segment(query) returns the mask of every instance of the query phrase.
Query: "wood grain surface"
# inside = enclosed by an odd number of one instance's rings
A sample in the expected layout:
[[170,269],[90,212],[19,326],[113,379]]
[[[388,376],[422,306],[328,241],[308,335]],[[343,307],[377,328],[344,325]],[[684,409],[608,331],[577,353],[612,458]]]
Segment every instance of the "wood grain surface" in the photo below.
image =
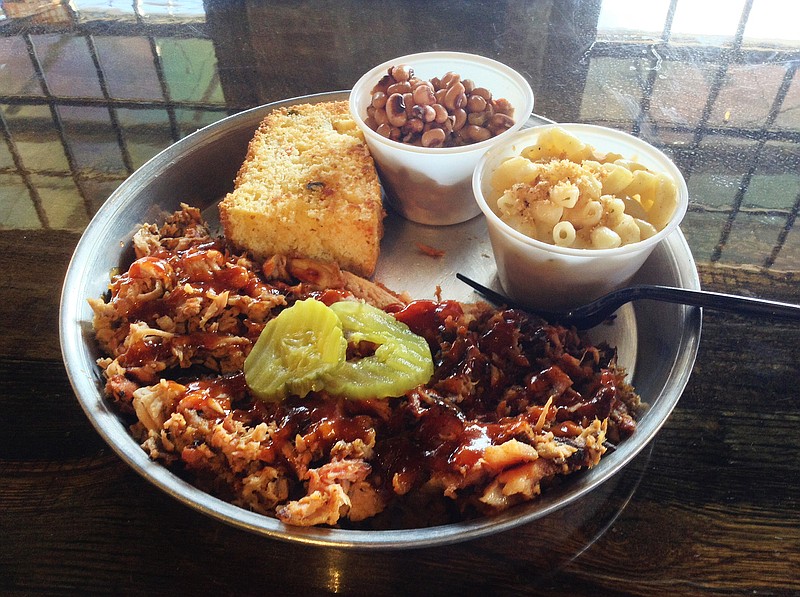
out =
[[[491,537],[445,547],[405,551],[364,552],[293,544],[249,534],[199,514],[147,483],[118,458],[92,428],[71,391],[61,360],[56,329],[60,287],[77,235],[60,234],[5,231],[0,234],[0,266],[10,274],[0,289],[0,408],[3,432],[0,437],[0,593],[250,594],[263,592],[277,578],[287,593],[406,594],[412,591],[441,595],[468,591],[568,595],[589,593],[664,594],[732,593],[785,594],[800,591],[800,478],[800,458],[797,349],[798,325],[759,321],[706,311],[699,355],[687,389],[657,438],[623,472],[577,503],[535,523]],[[699,271],[705,288],[727,292],[745,286],[763,297],[792,300],[799,281],[791,275],[705,265]]]
[[[696,367],[675,409],[651,443],[617,475],[580,500],[536,522],[492,536],[437,548],[365,551],[315,547],[262,537],[227,525],[189,508],[149,483],[123,462],[92,427],[71,389],[61,356],[58,333],[60,287],[82,229],[120,182],[145,161],[181,137],[229,113],[306,94],[348,89],[371,65],[423,50],[456,49],[492,57],[518,70],[534,87],[536,112],[559,122],[588,122],[631,132],[664,148],[682,169],[690,190],[690,209],[682,225],[706,289],[800,303],[800,151],[800,42],[786,38],[778,49],[767,38],[744,48],[750,21],[770,32],[791,20],[781,8],[759,0],[736,3],[625,3],[623,28],[602,31],[604,8],[621,4],[599,0],[460,0],[456,2],[289,2],[240,0],[177,2],[91,3],[0,2],[0,334],[0,595],[518,595],[593,596],[800,595],[800,325],[705,311]],[[711,7],[712,19],[693,22],[689,39],[672,30],[694,9]],[[654,24],[648,33],[627,31],[637,23]]]

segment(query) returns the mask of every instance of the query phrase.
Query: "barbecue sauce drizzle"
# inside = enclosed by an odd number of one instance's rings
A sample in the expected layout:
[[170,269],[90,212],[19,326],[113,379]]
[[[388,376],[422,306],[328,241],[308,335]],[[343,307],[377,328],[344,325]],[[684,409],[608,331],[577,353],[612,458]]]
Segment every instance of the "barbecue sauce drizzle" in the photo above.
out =
[[[284,446],[299,435],[314,440],[326,455],[336,441],[375,440],[371,481],[384,495],[406,491],[426,481],[433,471],[463,474],[478,463],[486,446],[525,437],[543,418],[550,422],[549,429],[561,441],[570,441],[590,421],[625,411],[617,391],[623,375],[610,367],[610,349],[596,350],[587,364],[576,331],[552,327],[517,310],[491,311],[485,321],[462,324],[463,309],[459,302],[420,300],[386,309],[430,343],[436,366],[433,380],[397,399],[354,401],[321,393],[268,404],[250,397],[242,372],[189,382],[176,410],[193,410],[218,423],[229,417],[250,426],[274,422],[278,428],[263,444],[260,459],[268,463],[281,463]],[[126,319],[151,323],[174,310],[186,297],[186,292],[236,292],[254,297],[269,293],[284,293],[288,286],[267,284],[255,273],[226,255],[224,242],[201,238],[182,250],[162,250],[136,260],[128,271],[113,280],[110,296]],[[128,367],[159,359],[170,351],[170,342],[201,345],[211,350],[220,336],[212,332],[194,332],[168,340],[147,338],[129,348],[124,358]],[[146,277],[169,286],[159,298],[139,301],[126,298],[126,287]],[[348,293],[338,290],[315,293],[326,305],[344,299]],[[242,326],[241,332],[254,341],[261,329],[257,326]],[[192,447],[181,455],[190,469],[194,461]],[[629,416],[620,431],[628,436],[634,429]]]
[[[498,313],[484,331],[476,331],[452,325],[463,312],[457,302],[414,301],[394,315],[434,345],[438,368],[431,383],[410,392],[405,398],[389,399],[391,407],[385,409],[384,400],[353,401],[319,392],[302,399],[293,397],[279,403],[264,403],[249,396],[242,373],[189,383],[180,408],[200,409],[207,418],[230,416],[251,426],[264,422],[276,422],[279,430],[265,444],[260,458],[269,463],[280,462],[283,445],[299,435],[314,442],[326,455],[336,441],[377,438],[372,464],[372,483],[389,497],[397,483],[411,487],[424,483],[433,472],[463,474],[478,463],[487,445],[500,444],[514,438],[523,438],[539,420],[549,397],[554,397],[547,418],[554,422],[550,430],[565,442],[575,437],[590,420],[608,417],[617,395],[618,376],[609,370],[603,370],[598,384],[593,367],[577,367],[575,357],[565,350],[564,343],[577,342],[570,331],[561,331],[531,320],[528,316],[512,309]],[[554,363],[531,376],[530,369],[556,356],[582,377],[572,380]],[[476,390],[473,394],[451,395],[446,391],[467,379]],[[554,338],[559,338],[554,355],[546,354],[553,348],[542,346],[545,338]],[[223,414],[207,406],[211,398],[224,407]],[[584,396],[573,388],[582,385],[592,394]]]

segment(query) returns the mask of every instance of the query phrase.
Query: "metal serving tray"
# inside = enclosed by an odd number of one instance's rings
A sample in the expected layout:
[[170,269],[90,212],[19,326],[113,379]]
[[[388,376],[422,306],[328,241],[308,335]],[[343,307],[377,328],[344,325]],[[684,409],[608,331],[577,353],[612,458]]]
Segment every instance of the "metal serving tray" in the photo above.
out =
[[[147,480],[190,507],[212,517],[265,536],[305,543],[357,548],[402,549],[444,544],[477,538],[534,521],[580,499],[621,470],[650,442],[675,406],[686,385],[696,357],[701,327],[700,309],[645,301],[622,308],[613,324],[596,327],[591,333],[593,340],[606,340],[618,348],[621,361],[633,375],[633,384],[649,407],[641,419],[636,433],[592,469],[572,476],[534,501],[492,517],[436,527],[403,530],[371,531],[293,527],[222,501],[189,484],[147,456],[103,397],[103,379],[95,361],[100,355],[93,339],[92,312],[86,299],[101,296],[107,289],[110,273],[132,262],[131,237],[142,223],[158,223],[183,202],[202,208],[210,223],[216,220],[216,204],[231,188],[251,136],[264,116],[275,107],[318,101],[346,100],[349,92],[344,91],[295,98],[259,107],[225,118],[190,135],[158,154],[131,175],[106,201],[86,229],[74,252],[63,286],[60,313],[60,338],[65,365],[77,398],[94,427],[119,456]],[[432,298],[439,286],[442,297],[470,301],[479,298],[453,275],[458,271],[498,289],[494,261],[483,216],[449,227],[420,226],[389,213],[375,278],[395,290],[406,290],[415,298]],[[633,281],[699,289],[699,281],[692,255],[679,230],[659,245]],[[433,257],[420,250],[418,242],[443,251],[442,257]],[[532,114],[529,125],[550,121]]]

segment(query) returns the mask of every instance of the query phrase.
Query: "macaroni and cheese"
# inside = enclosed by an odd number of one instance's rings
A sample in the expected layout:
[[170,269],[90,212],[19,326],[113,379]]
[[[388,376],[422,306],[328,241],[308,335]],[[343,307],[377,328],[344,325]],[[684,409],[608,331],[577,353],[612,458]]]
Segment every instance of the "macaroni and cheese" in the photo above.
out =
[[665,173],[654,172],[637,162],[614,153],[602,153],[560,127],[545,129],[538,137],[537,143],[522,150],[520,154],[503,161],[491,176],[492,201],[496,201],[496,211],[502,220],[518,231],[534,239],[559,246],[586,249],[608,249],[630,244],[651,237],[666,226],[678,206],[678,194],[675,181]]

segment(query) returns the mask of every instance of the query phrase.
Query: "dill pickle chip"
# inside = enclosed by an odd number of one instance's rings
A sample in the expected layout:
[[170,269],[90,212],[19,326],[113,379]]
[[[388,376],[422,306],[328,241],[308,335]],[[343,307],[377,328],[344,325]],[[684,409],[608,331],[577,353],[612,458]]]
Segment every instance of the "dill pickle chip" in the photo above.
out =
[[377,346],[373,354],[358,359],[345,361],[340,367],[325,374],[325,389],[331,393],[354,399],[380,398],[401,396],[409,390],[428,381],[433,374],[433,362],[429,346],[425,339],[415,334],[403,323],[398,321],[391,315],[366,303],[351,301],[343,301],[332,304],[331,308],[341,320],[345,337],[348,343],[357,345],[363,341]]
[[247,385],[258,398],[267,401],[279,401],[290,395],[305,396],[311,391],[320,391],[323,386],[323,374],[334,371],[345,362],[347,342],[344,337],[340,319],[328,306],[312,298],[297,302],[267,323],[244,363],[244,374]]

